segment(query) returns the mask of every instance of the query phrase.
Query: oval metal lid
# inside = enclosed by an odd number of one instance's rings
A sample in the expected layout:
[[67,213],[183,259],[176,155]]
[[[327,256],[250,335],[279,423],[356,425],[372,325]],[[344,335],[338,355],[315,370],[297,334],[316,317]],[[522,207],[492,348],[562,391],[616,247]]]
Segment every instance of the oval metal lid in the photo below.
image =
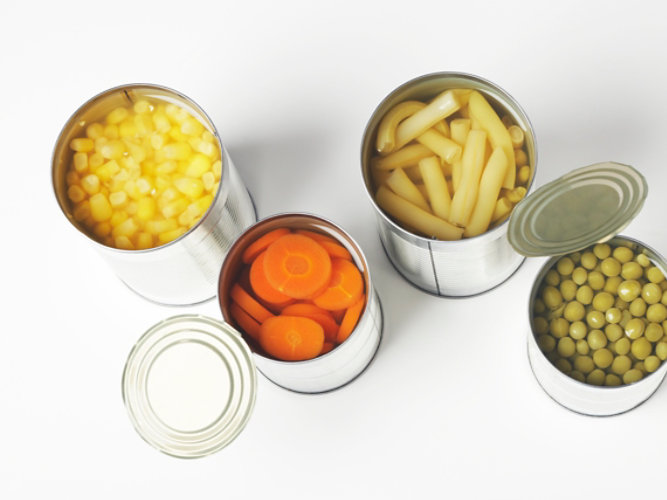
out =
[[577,169],[543,186],[516,205],[510,219],[508,230],[508,240],[517,252],[526,256],[555,256],[577,251],[596,243],[607,241],[626,227],[642,208],[648,189],[645,178],[631,166],[610,162],[604,162]]
[[256,372],[250,349],[237,331],[225,323],[199,315],[183,315],[169,318],[153,326],[138,341],[130,353],[124,369],[122,384],[123,398],[132,423],[142,438],[157,449],[169,455],[185,458],[201,457],[218,451],[233,441],[246,425],[253,410],[256,394]]

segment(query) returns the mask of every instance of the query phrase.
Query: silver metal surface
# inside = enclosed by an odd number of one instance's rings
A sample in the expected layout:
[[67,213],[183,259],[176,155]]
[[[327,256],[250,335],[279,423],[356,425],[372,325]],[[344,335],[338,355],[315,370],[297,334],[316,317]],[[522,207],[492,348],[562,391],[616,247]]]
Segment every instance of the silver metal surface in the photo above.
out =
[[364,132],[361,153],[362,174],[369,197],[376,212],[380,239],[389,259],[400,274],[414,285],[433,294],[443,296],[469,296],[484,292],[498,285],[510,277],[525,259],[515,252],[507,240],[507,221],[495,228],[479,236],[458,241],[444,241],[431,239],[416,235],[400,227],[379,208],[374,199],[374,188],[370,168],[370,160],[373,154],[377,128],[384,114],[395,105],[406,100],[426,100],[449,88],[471,88],[480,91],[493,106],[506,112],[525,131],[525,141],[531,174],[528,186],[529,192],[534,179],[537,155],[533,128],[523,110],[511,96],[494,84],[474,75],[444,72],[425,75],[403,84],[387,96],[374,111]]
[[355,263],[362,273],[365,284],[367,299],[365,308],[355,329],[345,341],[326,354],[310,360],[295,362],[281,361],[265,356],[251,339],[245,337],[254,353],[255,363],[260,372],[277,385],[293,391],[305,393],[319,393],[334,390],[350,382],[362,373],[373,359],[381,341],[383,322],[383,318],[379,298],[373,287],[369,268],[366,259],[356,242],[346,233],[330,221],[309,214],[279,214],[260,221],[241,235],[229,251],[224,261],[220,275],[218,297],[223,317],[227,323],[234,324],[229,310],[230,302],[229,291],[237,279],[242,265],[241,256],[246,247],[265,233],[277,228],[284,227],[310,230],[323,233],[334,238],[352,254]]
[[[255,210],[250,196],[224,147],[220,141],[216,128],[202,109],[187,97],[173,90],[161,86],[145,84],[131,84],[110,89],[92,98],[78,109],[66,123],[55,145],[52,162],[52,181],[57,200],[66,217],[95,247],[124,283],[140,295],[155,302],[173,305],[183,305],[201,302],[215,296],[218,274],[226,252],[239,234],[256,221]],[[218,140],[223,164],[220,186],[210,207],[197,224],[179,238],[165,245],[145,250],[122,250],[106,246],[89,236],[89,231],[73,218],[66,193],[65,175],[72,156],[69,144],[72,138],[81,136],[87,124],[100,119],[117,106],[130,104],[145,97],[176,104],[184,108],[199,120]]]
[[[528,305],[529,331],[527,342],[528,356],[532,370],[539,384],[550,397],[566,408],[578,413],[594,416],[610,416],[630,410],[647,400],[658,388],[667,374],[667,362],[663,362],[657,371],[632,384],[616,387],[599,387],[577,381],[558,370],[547,358],[538,347],[535,333],[532,324],[532,306],[544,277],[560,257],[553,257],[546,262],[538,274],[532,288]],[[667,263],[663,257],[654,250],[640,242],[624,236],[617,236],[609,241],[610,246],[627,246],[638,252],[645,253],[653,263],[665,273],[667,269]]]

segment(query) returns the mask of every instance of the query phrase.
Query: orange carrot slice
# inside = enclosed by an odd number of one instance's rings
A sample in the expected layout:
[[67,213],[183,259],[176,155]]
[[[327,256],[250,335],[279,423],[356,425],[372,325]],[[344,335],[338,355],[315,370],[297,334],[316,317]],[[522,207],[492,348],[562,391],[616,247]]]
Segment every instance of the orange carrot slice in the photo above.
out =
[[335,346],[332,342],[325,341],[323,345],[322,352],[321,350],[320,355],[325,354],[331,351]]
[[272,243],[281,237],[287,234],[290,234],[290,230],[286,228],[278,228],[267,233],[262,236],[249,245],[244,251],[242,255],[242,260],[244,263],[249,264]]
[[329,312],[313,304],[305,303],[297,303],[286,306],[282,311],[281,315],[306,317],[312,319],[318,323],[323,327],[326,341],[335,342],[339,328]]
[[269,303],[278,305],[282,304],[287,305],[293,301],[293,299],[276,289],[268,281],[264,269],[264,260],[266,252],[264,251],[255,258],[251,265],[249,279],[253,292],[261,299]]
[[339,329],[337,333],[336,342],[341,343],[346,340],[355,328],[365,304],[365,295],[362,295],[360,299],[348,308],[341,322]]
[[233,318],[241,330],[255,340],[259,341],[260,324],[242,309],[236,302],[232,301],[230,308],[230,312]]
[[314,231],[299,229],[295,231],[297,234],[301,234],[309,237],[319,243],[326,241],[333,243],[337,243],[335,239],[332,237]]
[[249,294],[239,285],[235,284],[232,288],[230,294],[232,299],[244,310],[257,321],[261,323],[274,316],[273,314]]
[[324,241],[320,241],[319,243],[325,249],[332,259],[335,258],[342,258],[347,260],[352,261],[352,256],[346,248],[339,244],[334,242]]
[[324,343],[324,332],[321,326],[312,319],[298,316],[278,316],[267,319],[260,327],[260,333],[259,342],[263,349],[272,356],[278,359],[288,361],[295,361],[311,359],[319,355]]
[[267,280],[275,288],[286,295],[298,299],[307,297],[317,291],[329,281],[331,276],[331,259],[325,249],[312,239],[303,235],[293,233],[282,236],[268,246],[264,260],[264,269]]
[[354,264],[344,259],[332,259],[332,265],[331,278],[328,288],[320,295],[314,298],[313,302],[318,306],[328,310],[335,310],[347,308],[356,302],[363,292],[364,286],[363,279],[360,272]]

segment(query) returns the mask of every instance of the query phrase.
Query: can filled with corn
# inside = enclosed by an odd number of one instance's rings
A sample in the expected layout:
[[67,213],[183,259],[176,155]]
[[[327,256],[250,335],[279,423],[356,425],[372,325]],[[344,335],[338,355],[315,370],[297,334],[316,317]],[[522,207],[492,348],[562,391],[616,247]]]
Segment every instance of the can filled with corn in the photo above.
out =
[[400,86],[389,94],[374,111],[364,132],[361,151],[362,176],[376,214],[380,239],[388,258],[400,274],[417,287],[439,296],[470,296],[489,290],[509,278],[523,262],[524,257],[513,250],[507,239],[507,220],[515,204],[526,195],[534,179],[537,155],[533,129],[525,113],[514,99],[495,84],[473,75],[445,72],[421,76]]
[[198,105],[180,93],[162,86],[147,84],[131,84],[112,88],[94,97],[81,106],[66,123],[55,145],[52,162],[52,181],[57,201],[68,220],[95,245],[96,249],[128,287],[149,300],[170,305],[184,305],[203,301],[215,296],[218,272],[227,250],[242,231],[257,220],[251,198],[220,139],[212,121]]

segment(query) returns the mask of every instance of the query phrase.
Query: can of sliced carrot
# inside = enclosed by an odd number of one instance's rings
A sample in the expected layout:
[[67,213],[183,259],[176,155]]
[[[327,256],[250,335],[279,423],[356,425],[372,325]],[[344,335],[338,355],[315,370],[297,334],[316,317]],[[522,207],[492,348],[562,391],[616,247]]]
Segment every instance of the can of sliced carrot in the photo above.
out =
[[240,332],[252,350],[257,368],[270,380],[283,388],[302,393],[322,393],[342,387],[360,375],[372,361],[377,351],[382,337],[383,319],[380,301],[372,283],[369,267],[359,246],[348,234],[332,222],[310,214],[290,213],[276,215],[262,220],[243,232],[229,250],[221,268],[218,289],[218,300],[224,320]]
[[516,101],[498,86],[480,77],[463,73],[441,72],[418,77],[396,88],[375,109],[364,131],[361,152],[362,176],[376,215],[380,240],[389,259],[398,272],[410,283],[434,295],[456,297],[475,295],[501,284],[517,270],[525,258],[513,250],[507,239],[507,222],[514,205],[523,198],[533,184],[537,159],[534,131],[525,113]]

